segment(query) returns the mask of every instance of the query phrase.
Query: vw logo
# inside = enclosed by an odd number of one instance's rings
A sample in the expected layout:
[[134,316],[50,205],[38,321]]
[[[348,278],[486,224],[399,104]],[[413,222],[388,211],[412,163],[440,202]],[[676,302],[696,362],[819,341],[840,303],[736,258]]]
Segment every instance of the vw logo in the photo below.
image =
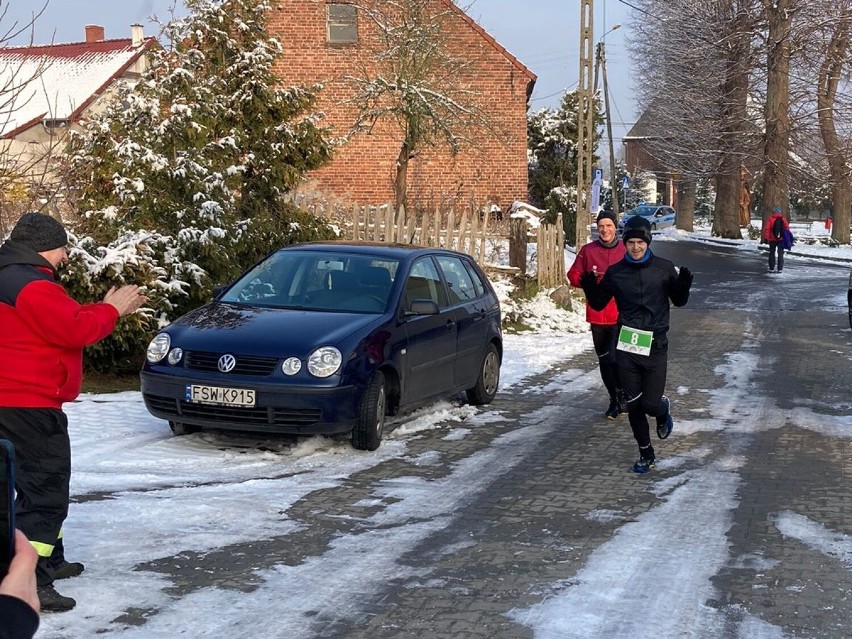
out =
[[230,354],[225,354],[220,357],[218,361],[218,370],[224,373],[227,373],[233,370],[236,364],[236,360],[234,356]]

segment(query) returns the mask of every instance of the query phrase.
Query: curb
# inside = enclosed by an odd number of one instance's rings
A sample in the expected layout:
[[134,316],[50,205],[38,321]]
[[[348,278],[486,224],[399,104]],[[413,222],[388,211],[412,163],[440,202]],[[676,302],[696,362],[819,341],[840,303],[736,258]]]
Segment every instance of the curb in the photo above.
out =
[[[794,249],[785,251],[786,254],[806,258],[843,263],[852,263],[852,257],[836,257],[799,252]],[[691,239],[695,241],[718,246],[739,247],[746,240],[739,240],[719,238],[691,237]],[[758,251],[768,251],[768,246],[764,244],[757,244]]]

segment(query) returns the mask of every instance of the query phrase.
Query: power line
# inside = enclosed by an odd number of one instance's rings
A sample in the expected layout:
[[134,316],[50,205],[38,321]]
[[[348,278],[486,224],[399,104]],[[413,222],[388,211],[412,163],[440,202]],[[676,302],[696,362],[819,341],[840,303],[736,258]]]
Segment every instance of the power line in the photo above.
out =
[[624,0],[616,0],[619,2],[631,8],[657,20],[663,21],[663,22],[667,21],[666,19],[656,15],[632,4]]

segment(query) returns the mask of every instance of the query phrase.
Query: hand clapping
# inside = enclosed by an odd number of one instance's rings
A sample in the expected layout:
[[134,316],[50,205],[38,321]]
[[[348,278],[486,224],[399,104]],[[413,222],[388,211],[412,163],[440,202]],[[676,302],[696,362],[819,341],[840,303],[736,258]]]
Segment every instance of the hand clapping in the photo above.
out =
[[117,289],[113,287],[108,291],[103,300],[106,303],[110,304],[116,308],[120,316],[124,316],[133,312],[139,308],[147,301],[147,297],[139,291],[139,286],[135,285],[126,285]]

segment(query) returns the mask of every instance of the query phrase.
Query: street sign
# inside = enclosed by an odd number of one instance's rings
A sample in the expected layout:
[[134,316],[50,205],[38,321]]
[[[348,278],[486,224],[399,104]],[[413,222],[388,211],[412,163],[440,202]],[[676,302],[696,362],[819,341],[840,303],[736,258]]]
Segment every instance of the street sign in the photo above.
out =
[[628,189],[630,184],[630,179],[628,176],[624,176],[622,182],[622,188],[624,189]]

